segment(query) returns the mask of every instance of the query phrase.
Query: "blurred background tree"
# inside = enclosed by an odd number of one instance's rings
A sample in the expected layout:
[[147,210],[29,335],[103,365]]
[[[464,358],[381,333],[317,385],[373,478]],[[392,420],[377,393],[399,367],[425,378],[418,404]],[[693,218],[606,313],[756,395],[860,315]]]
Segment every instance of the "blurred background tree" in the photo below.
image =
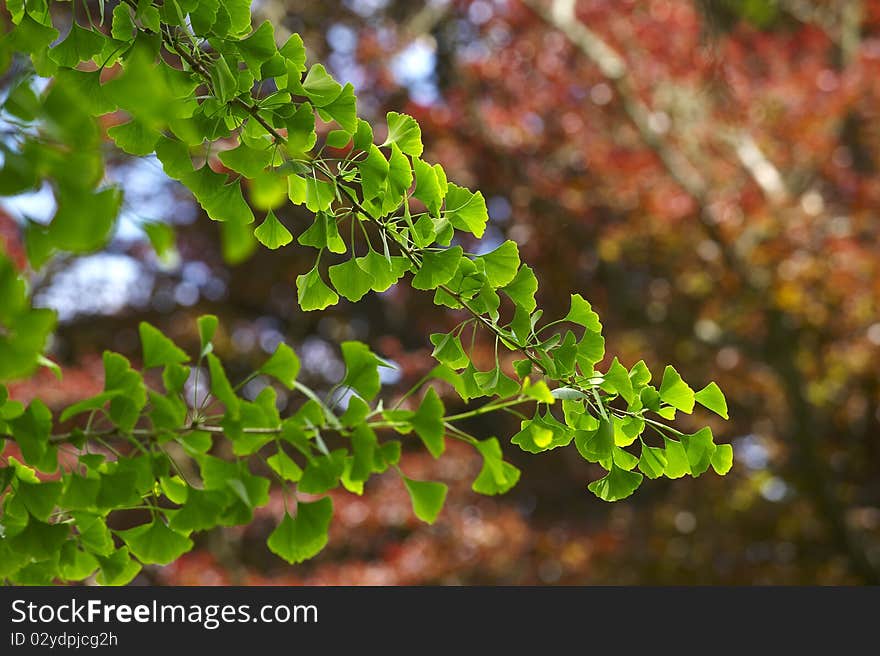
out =
[[[262,543],[281,511],[280,498],[262,510],[264,521],[208,536],[198,550],[168,567],[143,572],[142,583],[326,583],[825,584],[880,583],[880,220],[876,210],[880,196],[880,0],[433,0],[424,4],[386,0],[301,1],[259,0],[252,5],[257,19],[270,18],[280,39],[301,32],[312,57],[328,63],[336,77],[356,85],[361,111],[373,119],[392,109],[411,113],[421,122],[428,159],[441,162],[453,178],[486,194],[494,240],[514,239],[537,273],[547,311],[565,314],[570,290],[583,290],[603,315],[610,347],[628,366],[644,355],[652,368],[668,360],[692,380],[717,380],[727,394],[733,421],[714,425],[716,436],[735,445],[736,465],[728,477],[658,482],[622,504],[603,504],[583,489],[585,463],[572,452],[523,459],[510,447],[505,452],[524,472],[519,486],[505,498],[474,498],[468,484],[480,466],[468,451],[453,449],[438,462],[409,453],[408,469],[451,483],[448,505],[437,524],[425,528],[411,516],[404,490],[381,478],[366,498],[339,495],[329,550],[297,569],[281,566]],[[312,385],[329,387],[342,371],[332,343],[360,338],[400,367],[384,383],[405,389],[432,368],[427,334],[442,329],[430,301],[400,288],[318,314],[299,312],[292,280],[311,264],[295,250],[276,254],[231,245],[154,161],[132,161],[117,151],[109,174],[125,186],[127,203],[117,234],[104,253],[55,261],[36,281],[38,302],[58,309],[62,322],[52,350],[68,371],[62,384],[46,373],[11,390],[22,401],[37,395],[60,406],[101,390],[100,349],[108,347],[137,358],[137,322],[148,319],[185,346],[195,344],[194,316],[211,311],[226,328],[217,350],[244,373],[284,339],[299,351]],[[12,253],[22,250],[21,228],[52,216],[52,195],[46,190],[12,199],[0,208],[0,236]],[[495,419],[473,429],[486,435],[516,432]],[[288,225],[308,225],[287,205]]]

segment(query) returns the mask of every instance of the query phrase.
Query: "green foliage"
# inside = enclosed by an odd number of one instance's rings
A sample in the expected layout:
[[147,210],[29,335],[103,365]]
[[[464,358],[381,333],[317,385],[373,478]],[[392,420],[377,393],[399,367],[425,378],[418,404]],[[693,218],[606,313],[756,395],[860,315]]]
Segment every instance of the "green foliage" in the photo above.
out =
[[31,306],[28,296],[26,282],[16,271],[11,261],[0,253],[0,298],[4,299],[0,307],[0,382],[30,375],[38,367],[38,356],[42,354],[50,334],[54,327],[56,318],[54,312],[44,309],[36,309]]
[[327,533],[332,516],[333,506],[330,498],[326,497],[313,503],[298,502],[296,516],[292,517],[286,512],[281,522],[267,539],[269,549],[291,564],[299,563],[312,557],[321,551],[328,541]]
[[403,476],[403,481],[410,496],[414,512],[417,517],[428,524],[434,524],[444,504],[448,490],[448,486],[442,483],[427,481],[417,481]]
[[[309,66],[298,34],[279,47],[270,22],[253,29],[247,0],[195,0],[174,4],[145,1],[115,6],[106,32],[76,21],[64,40],[52,47],[59,34],[46,2],[40,0],[11,7],[14,26],[0,41],[0,62],[27,55],[35,74],[54,78],[51,85],[35,85],[31,74],[16,77],[0,108],[4,116],[29,127],[14,144],[3,144],[0,195],[15,195],[50,183],[59,208],[47,226],[30,222],[24,229],[29,265],[39,269],[56,253],[86,253],[102,247],[112,233],[123,190],[104,185],[104,146],[97,118],[118,110],[124,117],[106,132],[115,146],[132,156],[156,155],[166,173],[189,190],[211,219],[222,222],[223,252],[233,263],[246,259],[261,244],[271,250],[298,246],[279,217],[287,200],[312,212],[315,220],[295,240],[316,258],[295,281],[300,309],[310,312],[386,290],[403,281],[466,317],[454,330],[429,336],[438,365],[428,378],[449,382],[463,404],[483,398],[482,404],[452,414],[433,386],[416,401],[419,384],[392,407],[382,398],[380,368],[389,364],[359,341],[340,344],[346,373],[325,399],[299,381],[300,359],[286,343],[246,379],[232,383],[213,344],[219,320],[209,315],[198,320],[199,350],[192,357],[150,323],[139,325],[147,378],[120,354],[104,353],[104,391],[60,411],[59,420],[75,426],[58,432],[52,412],[38,399],[25,406],[0,389],[0,438],[17,442],[24,462],[11,458],[0,469],[0,579],[16,582],[82,580],[94,574],[99,584],[125,585],[146,565],[168,564],[192,547],[195,533],[250,522],[255,508],[268,504],[272,476],[288,507],[268,539],[268,549],[292,564],[315,556],[327,543],[335,493],[365,494],[372,477],[399,466],[402,442],[420,443],[436,458],[443,454],[447,438],[468,442],[483,461],[472,490],[485,495],[504,494],[518,482],[521,472],[505,460],[498,438],[478,439],[460,425],[471,417],[517,406],[524,420],[510,443],[531,454],[573,446],[584,460],[608,472],[587,488],[605,502],[627,498],[646,478],[700,476],[711,467],[722,476],[732,467],[732,447],[716,444],[708,427],[687,435],[666,424],[679,412],[692,413],[697,403],[726,419],[729,408],[715,382],[695,393],[672,366],[666,366],[657,389],[644,361],[628,368],[616,358],[600,371],[606,350],[600,318],[581,294],[572,294],[567,315],[549,322],[537,306],[538,278],[509,240],[489,252],[479,244],[489,219],[483,194],[449,182],[441,165],[424,162],[421,129],[413,117],[389,111],[385,141],[374,143],[372,126],[358,117],[354,88],[340,83],[318,62]],[[28,376],[39,366],[55,320],[53,313],[32,307],[24,275],[0,254],[0,382]],[[418,519],[437,521],[448,491],[444,483],[412,480],[400,473]],[[479,371],[461,337],[466,328],[486,330],[496,339],[495,366]],[[174,250],[173,232],[161,223],[144,226],[160,258]],[[271,383],[252,401],[240,397],[242,383],[259,374]],[[287,416],[278,415],[275,383],[299,399]],[[112,516],[135,508],[139,523],[122,531],[113,528]],[[58,448],[62,443],[78,450],[75,466],[59,467]],[[497,353],[503,348],[518,354],[511,370]],[[199,478],[182,478],[181,456]],[[112,77],[94,70],[117,64]],[[298,493],[322,496],[316,500],[299,500]],[[257,227],[253,207],[266,214]]]
[[292,242],[293,238],[291,234],[287,229],[277,218],[274,213],[270,210],[262,224],[254,231],[255,237],[265,246],[270,249],[276,249],[286,245]]

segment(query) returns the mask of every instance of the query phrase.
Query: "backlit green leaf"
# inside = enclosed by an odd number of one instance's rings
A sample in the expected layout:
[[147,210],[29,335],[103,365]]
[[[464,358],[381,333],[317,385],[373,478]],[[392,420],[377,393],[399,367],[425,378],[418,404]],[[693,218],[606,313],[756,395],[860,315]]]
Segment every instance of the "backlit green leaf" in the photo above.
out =
[[319,249],[326,248],[334,253],[345,253],[347,249],[339,233],[336,219],[330,214],[323,212],[318,212],[312,225],[304,232],[299,236],[298,241],[301,245],[310,246]]
[[287,147],[292,154],[305,153],[313,148],[317,140],[317,135],[315,129],[315,117],[313,108],[309,103],[305,102],[298,106],[294,112],[283,121],[288,131],[287,140]]
[[669,478],[676,479],[691,473],[689,459],[684,447],[681,442],[664,437],[665,449],[667,460],[665,471],[665,475]]
[[29,403],[24,413],[7,421],[13,430],[17,444],[26,463],[39,470],[48,473],[54,472],[57,468],[57,448],[50,443],[50,435],[52,428],[52,413],[41,400],[35,399]]
[[219,154],[219,158],[224,165],[248,178],[256,178],[272,162],[272,150],[268,149],[259,149],[253,148],[242,142],[239,146],[233,149],[221,151]]
[[304,45],[302,39],[299,34],[292,34],[285,43],[279,50],[280,54],[287,60],[287,72],[297,84],[300,79],[302,71],[305,71],[306,54]]
[[135,119],[126,123],[116,125],[108,129],[107,133],[121,150],[131,155],[144,156],[153,152],[161,135],[160,131],[154,130],[136,119]]
[[322,279],[316,266],[305,274],[296,277],[296,282],[298,297],[298,303],[303,311],[322,310],[329,306],[334,305],[339,301],[338,295],[331,289],[326,284]]
[[631,381],[627,369],[621,365],[617,358],[615,357],[608,371],[604,376],[605,380],[603,387],[606,391],[618,394],[630,405],[635,397]]
[[433,524],[443,507],[448,490],[448,485],[437,482],[413,480],[403,476],[403,481],[410,496],[414,512],[419,519],[429,524]]
[[381,387],[380,377],[378,370],[381,360],[363,343],[352,341],[346,341],[341,344],[342,356],[346,366],[346,372],[341,384],[351,388],[366,400],[371,400],[377,395]]
[[16,496],[20,500],[31,515],[42,521],[48,521],[49,517],[54,509],[62,491],[62,484],[58,482],[43,482],[36,484],[19,481]]
[[140,322],[139,327],[139,332],[143,349],[143,359],[145,368],[184,363],[189,361],[187,354],[178,347],[158,329],[146,322]]
[[664,474],[667,466],[667,459],[665,449],[654,447],[650,447],[642,443],[642,450],[638,465],[640,471],[646,475],[649,479],[656,479]]
[[516,276],[520,265],[520,260],[518,248],[515,242],[508,240],[500,246],[486,255],[480,256],[476,259],[485,265],[485,272],[490,284],[494,287],[503,287],[511,283]]
[[108,238],[122,201],[122,195],[117,188],[109,188],[95,193],[64,188],[60,193],[58,210],[49,226],[49,235],[54,245],[60,250],[76,253],[92,252],[104,245]]
[[481,192],[474,192],[449,182],[446,197],[446,214],[449,221],[455,228],[469,232],[479,238],[483,235],[488,218],[488,214],[484,198]]
[[611,502],[620,500],[629,497],[639,486],[643,479],[642,474],[622,469],[616,465],[612,465],[611,469],[605,477],[589,484],[587,488],[602,500]]
[[706,408],[711,410],[725,419],[729,419],[726,400],[721,390],[716,383],[710,382],[707,386],[695,394],[695,400]]
[[433,167],[415,156],[412,161],[414,174],[416,181],[415,197],[423,202],[433,216],[438,216],[440,211],[444,196],[439,183],[436,172]]
[[236,42],[236,46],[242,58],[254,75],[259,75],[262,64],[270,59],[277,51],[274,39],[274,31],[270,21],[264,21],[250,36]]
[[411,266],[409,260],[403,256],[394,256],[387,258],[371,249],[366,255],[355,259],[359,268],[368,275],[371,281],[373,291],[380,292],[385,291],[398,281]]
[[479,474],[472,484],[472,489],[478,493],[488,495],[504,494],[514,487],[520,478],[520,472],[516,467],[502,460],[502,452],[498,440],[494,437],[479,442],[474,445],[483,458],[483,464]]
[[214,490],[202,490],[194,488],[189,488],[185,503],[182,508],[173,514],[169,522],[169,526],[172,530],[184,532],[207,530],[216,526],[224,509],[228,504],[228,493]]
[[334,120],[347,132],[352,133],[356,131],[357,127],[357,121],[356,98],[354,92],[354,86],[350,83],[346,83],[339,94],[329,104],[323,105],[316,103],[319,112],[324,118],[328,118]]
[[602,333],[602,327],[598,315],[593,311],[589,302],[584,299],[580,294],[571,294],[571,300],[570,309],[564,320],[572,322],[585,327],[588,330],[597,333]]
[[254,216],[252,211],[245,201],[241,191],[240,183],[237,181],[226,184],[226,176],[213,172],[207,165],[202,168],[183,177],[181,181],[192,193],[211,219],[218,221],[242,224],[249,224],[254,222]]
[[112,19],[111,36],[115,39],[121,41],[129,41],[133,38],[135,27],[130,8],[126,3],[121,3],[114,8],[112,15]]
[[687,455],[690,471],[693,477],[697,477],[706,471],[709,467],[716,448],[711,430],[706,426],[694,434],[681,436],[681,441]]
[[282,478],[287,481],[296,482],[300,480],[303,474],[303,470],[285,453],[279,449],[274,455],[267,458],[267,464]]
[[331,282],[339,294],[352,302],[358,302],[372,287],[374,283],[372,276],[361,268],[355,260],[351,259],[343,263],[329,267],[328,272]]
[[346,451],[345,449],[337,449],[328,454],[312,458],[308,463],[298,485],[298,490],[305,493],[314,494],[321,494],[336,487],[344,471]]
[[[330,104],[339,96],[342,91],[342,86],[329,75],[323,65],[319,64],[314,64],[309,70],[299,89],[313,102],[316,107],[323,107]],[[297,84],[289,88],[292,92],[297,92]]]
[[517,305],[522,307],[528,313],[533,312],[537,306],[535,299],[535,294],[538,288],[538,282],[531,268],[526,265],[522,265],[513,280],[503,288],[504,293]]
[[193,544],[189,538],[171,529],[162,520],[156,519],[153,522],[118,532],[117,533],[127,545],[132,554],[145,564],[151,564],[166,565],[172,562],[191,549]]
[[255,229],[254,234],[263,245],[273,250],[286,245],[292,242],[293,238],[291,234],[287,229],[277,218],[270,209],[265,219],[261,225]]
[[329,496],[314,502],[298,501],[296,514],[293,518],[286,512],[281,522],[269,536],[267,544],[271,551],[291,564],[298,564],[317,555],[327,543],[329,526],[333,511],[333,504]]
[[433,387],[429,387],[418,409],[410,419],[411,424],[431,454],[436,458],[442,454],[445,448],[444,438],[445,430],[443,423],[443,418],[445,410],[442,402]]
[[597,462],[609,458],[612,453],[614,445],[614,433],[612,423],[606,419],[601,419],[597,429],[591,431],[583,430],[579,430],[575,431],[574,439],[576,448],[583,458],[590,462]]
[[525,451],[532,453],[539,453],[556,448],[567,446],[575,436],[574,432],[554,418],[548,411],[545,415],[537,415],[534,419],[521,422],[521,430],[510,441]]
[[423,148],[421,138],[421,131],[419,126],[415,119],[408,115],[395,112],[388,112],[387,116],[388,132],[388,136],[382,146],[389,146],[395,143],[403,153],[417,157],[421,155]]
[[49,57],[60,66],[71,68],[76,67],[80,62],[89,60],[101,51],[104,45],[105,37],[98,31],[80,27],[75,21],[70,31],[65,39],[50,50]]
[[672,366],[668,365],[665,369],[659,392],[661,400],[677,409],[687,413],[691,413],[694,407],[695,397],[693,390],[684,382],[679,374]]
[[717,446],[711,458],[711,464],[716,473],[720,475],[724,475],[728,473],[732,467],[733,463],[733,450],[731,444],[722,444]]
[[240,405],[240,401],[233,389],[227,377],[221,362],[213,353],[208,353],[207,358],[209,369],[211,394],[219,400],[225,407],[228,416],[232,418],[237,418],[239,413]]
[[198,332],[199,332],[201,353],[206,354],[216,332],[219,322],[217,316],[208,314],[200,316],[197,320]]
[[175,235],[174,230],[168,223],[154,222],[150,222],[141,225],[158,257],[164,263],[171,261],[176,251],[175,246]]
[[128,584],[140,572],[142,568],[140,564],[131,558],[130,553],[128,548],[122,547],[106,557],[98,556],[97,559],[101,568],[96,577],[99,584],[103,585],[122,586]]
[[432,353],[432,357],[453,369],[460,369],[464,367],[469,363],[469,359],[467,355],[464,351],[459,337],[451,334],[435,333],[430,336],[430,341],[435,347]]
[[423,290],[430,290],[446,283],[454,276],[459,262],[462,257],[463,250],[459,245],[451,248],[425,253],[421,267],[413,278],[412,283],[413,288]]
[[286,344],[282,342],[278,344],[276,350],[270,358],[260,367],[259,372],[265,374],[272,376],[275,378],[289,389],[293,389],[295,381],[300,371],[300,363],[299,359],[293,350]]

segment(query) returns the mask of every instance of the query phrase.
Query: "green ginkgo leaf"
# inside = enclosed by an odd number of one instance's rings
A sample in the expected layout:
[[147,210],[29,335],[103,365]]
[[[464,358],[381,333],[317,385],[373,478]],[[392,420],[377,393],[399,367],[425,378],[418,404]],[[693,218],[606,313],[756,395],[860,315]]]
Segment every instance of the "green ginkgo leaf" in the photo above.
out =
[[609,420],[603,418],[599,422],[598,429],[591,431],[581,430],[577,430],[574,437],[575,445],[578,451],[584,459],[590,462],[597,462],[609,458],[612,453],[614,445],[614,431],[613,426]]
[[667,466],[667,459],[665,450],[661,448],[646,446],[643,441],[641,454],[638,465],[640,471],[645,474],[648,478],[654,479],[658,478],[664,474]]
[[717,447],[714,443],[711,429],[706,426],[695,433],[690,435],[681,435],[681,442],[687,455],[691,476],[698,477],[708,469],[711,463],[712,458]]
[[286,513],[281,522],[269,536],[267,544],[271,551],[291,564],[297,564],[316,556],[328,542],[328,531],[333,512],[333,504],[329,496],[314,502],[298,502],[295,518]]
[[588,330],[597,333],[602,333],[602,327],[597,313],[594,312],[589,302],[584,299],[580,294],[571,294],[570,309],[564,319],[582,326]]
[[659,392],[661,400],[677,409],[687,413],[692,413],[695,401],[695,395],[693,391],[682,379],[676,370],[669,364],[665,369]]
[[605,381],[602,388],[612,393],[617,393],[630,405],[634,399],[634,393],[631,380],[627,369],[621,365],[616,356],[604,377]]
[[612,463],[611,469],[606,476],[589,484],[587,488],[603,501],[614,502],[629,497],[639,486],[643,479],[642,474],[626,470]]
[[76,67],[79,63],[90,59],[102,50],[106,38],[99,31],[81,27],[74,21],[70,31],[65,39],[50,50],[49,57],[60,66],[71,68]]
[[153,152],[160,137],[162,136],[160,132],[149,127],[136,119],[108,128],[107,133],[121,150],[131,155],[144,156]]
[[123,41],[131,41],[136,27],[132,18],[130,6],[125,3],[121,3],[114,8],[112,15],[111,34],[114,40]]
[[22,502],[31,515],[42,521],[48,521],[50,515],[54,509],[62,491],[62,484],[58,482],[44,482],[37,484],[19,481],[16,496],[18,500]]
[[443,201],[444,196],[435,170],[431,165],[416,157],[412,158],[413,169],[416,181],[415,197],[424,203],[433,216],[439,216],[440,209]]
[[462,257],[463,250],[459,245],[451,248],[425,253],[421,267],[413,278],[412,285],[415,289],[426,290],[434,289],[450,281],[455,274],[458,264]]
[[448,485],[438,482],[413,480],[404,476],[403,480],[410,497],[415,515],[425,523],[433,524],[443,507],[448,491]]
[[708,409],[711,410],[725,419],[729,419],[727,403],[723,393],[715,382],[710,382],[707,386],[695,393],[695,400]]
[[122,547],[105,556],[98,556],[100,569],[96,577],[98,583],[102,585],[122,586],[128,584],[142,569],[142,565],[133,559],[128,548]]
[[386,257],[370,249],[367,255],[355,258],[358,267],[368,275],[372,282],[372,290],[378,292],[384,292],[397,282],[411,267],[410,261],[404,256],[396,256]]
[[453,369],[460,369],[465,367],[470,361],[462,346],[460,338],[456,335],[440,333],[435,333],[430,336],[430,340],[434,347],[432,356],[442,363]]
[[419,157],[422,153],[423,147],[421,139],[421,131],[419,126],[415,119],[408,115],[395,112],[387,112],[388,136],[382,147],[396,144],[402,152],[415,157]]
[[711,457],[711,464],[716,473],[723,476],[729,472],[733,464],[733,447],[729,444],[719,444]]
[[255,75],[259,74],[262,64],[270,59],[277,51],[274,38],[274,31],[272,25],[269,21],[264,21],[251,35],[236,42],[236,46],[243,60]]
[[212,341],[218,327],[219,321],[216,315],[201,315],[197,320],[197,324],[200,338],[200,346],[202,354],[206,354]]
[[484,264],[486,276],[490,284],[496,288],[503,287],[511,283],[516,276],[520,265],[520,260],[518,248],[515,242],[508,240],[494,250],[476,259]]
[[[311,246],[317,249],[327,248],[330,252],[337,253],[345,253],[347,249],[339,233],[337,223],[335,218],[326,212],[318,212],[312,225],[298,237],[298,242],[303,245]],[[311,183],[307,183],[307,190],[308,188]]]
[[[339,96],[342,91],[342,86],[328,73],[323,65],[319,64],[314,64],[309,70],[305,78],[301,84],[300,89],[312,102],[317,107],[323,107],[330,104]],[[298,80],[293,87],[289,87],[291,91],[297,92],[296,86],[299,86]]]
[[334,305],[339,301],[338,295],[324,282],[319,273],[317,265],[306,274],[297,276],[296,283],[299,304],[302,310],[307,311],[322,310],[329,306]]
[[352,302],[358,302],[374,285],[373,277],[359,266],[356,260],[352,259],[342,263],[329,267],[328,272],[332,284],[339,294]]
[[357,127],[357,119],[356,98],[354,92],[354,86],[350,83],[346,83],[338,95],[328,104],[322,106],[317,104],[319,113],[324,118],[335,120],[345,131],[352,133],[356,131]]
[[455,228],[472,233],[476,237],[482,237],[488,220],[488,213],[484,197],[481,192],[472,192],[465,188],[449,183],[446,195],[446,214],[449,221]]
[[210,379],[210,386],[211,394],[219,400],[225,407],[227,415],[233,419],[237,419],[239,414],[240,406],[240,401],[228,379],[222,364],[218,358],[212,353],[208,353],[207,358],[209,367]]
[[488,495],[504,494],[514,487],[520,478],[520,470],[508,462],[503,461],[501,448],[497,439],[493,437],[477,443],[475,446],[483,458],[483,464],[480,472],[472,485],[472,489],[478,493]]
[[272,376],[288,388],[292,390],[301,367],[300,361],[295,352],[286,344],[282,342],[278,344],[275,351],[271,357],[259,368],[258,372]]
[[433,387],[429,387],[418,409],[409,420],[411,424],[431,454],[436,458],[443,454],[445,447],[444,437],[445,431],[443,419],[445,409],[443,404]]
[[125,542],[132,554],[145,564],[167,565],[172,562],[191,549],[193,545],[192,541],[184,535],[171,529],[162,520],[156,519],[152,522],[130,529],[116,532],[120,538]]
[[293,237],[289,231],[277,218],[273,212],[269,210],[264,221],[255,229],[254,234],[257,239],[265,246],[270,249],[276,249],[286,245],[292,242]]
[[346,367],[346,372],[341,384],[352,389],[365,399],[370,400],[377,395],[381,387],[381,381],[378,369],[382,362],[365,344],[354,341],[346,341],[341,344],[342,357]]
[[259,149],[252,147],[242,142],[237,148],[221,151],[218,156],[222,163],[230,169],[248,178],[256,178],[271,163],[273,150],[267,148]]
[[160,331],[147,322],[140,322],[139,331],[143,349],[143,359],[145,368],[185,363],[189,361],[189,356]]
[[274,455],[269,457],[266,461],[276,474],[285,480],[293,482],[299,481],[302,477],[303,471],[295,461],[283,451],[279,449]]
[[531,268],[526,265],[522,265],[513,280],[504,287],[502,291],[518,306],[522,307],[526,313],[531,313],[536,309],[537,305],[535,297],[538,287],[538,282]]
[[667,462],[664,472],[666,477],[674,479],[682,477],[690,473],[690,464],[688,456],[682,443],[678,441],[668,438],[664,438],[665,450]]

